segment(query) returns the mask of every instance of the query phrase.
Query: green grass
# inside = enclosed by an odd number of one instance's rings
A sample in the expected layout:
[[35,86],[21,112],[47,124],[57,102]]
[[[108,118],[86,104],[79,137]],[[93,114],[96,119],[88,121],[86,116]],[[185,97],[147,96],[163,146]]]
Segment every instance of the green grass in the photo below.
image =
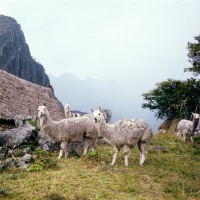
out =
[[[34,170],[21,170],[12,168],[0,173],[0,199],[16,199],[61,200],[78,200],[97,199],[102,200],[106,199],[127,200],[149,200],[162,199],[171,200],[173,199],[188,200],[200,199],[200,154],[199,145],[195,141],[193,145],[189,138],[185,141],[179,140],[175,135],[165,134],[157,134],[152,137],[147,159],[142,167],[138,165],[139,157],[139,153],[136,147],[131,150],[131,154],[129,160],[129,166],[125,168],[124,163],[123,149],[121,150],[117,158],[115,166],[110,165],[113,155],[113,148],[109,145],[104,144],[97,147],[97,151],[89,153],[86,157],[75,157],[70,155],[68,159],[64,159],[58,160],[55,164],[50,167]],[[167,146],[167,151],[160,151],[152,150],[150,146]],[[51,158],[57,160],[58,153],[53,153]],[[35,153],[41,157],[45,156],[45,152]],[[40,165],[39,161],[36,165]]]

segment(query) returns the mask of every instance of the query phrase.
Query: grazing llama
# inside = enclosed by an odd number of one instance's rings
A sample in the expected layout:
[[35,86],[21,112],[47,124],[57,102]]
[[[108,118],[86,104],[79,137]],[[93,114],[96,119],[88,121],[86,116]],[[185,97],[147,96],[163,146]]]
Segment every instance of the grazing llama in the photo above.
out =
[[138,148],[140,152],[140,158],[139,163],[141,166],[144,162],[147,156],[147,151],[150,140],[152,137],[152,131],[148,124],[142,120],[133,118],[134,119],[125,119],[118,121],[113,124],[106,124],[105,120],[101,111],[101,110],[100,106],[99,109],[95,111],[91,109],[93,113],[94,119],[100,132],[105,139],[110,144],[114,147],[114,156],[111,164],[114,165],[115,161],[116,161],[117,155],[121,147],[124,147],[125,163],[126,166],[128,166],[128,158],[130,153],[130,149],[132,148],[137,144]]
[[81,114],[77,113],[72,113],[70,110],[70,106],[69,105],[71,104],[67,103],[69,104],[65,104],[64,109],[65,116],[68,120],[68,118],[81,117]]
[[96,147],[97,137],[98,133],[98,129],[90,119],[86,117],[80,117],[67,119],[63,119],[59,121],[53,121],[50,116],[45,104],[44,102],[44,106],[38,106],[38,117],[40,121],[41,130],[47,135],[54,141],[57,142],[61,142],[61,147],[60,152],[58,158],[59,160],[62,156],[64,150],[65,154],[65,158],[67,158],[68,154],[68,144],[71,142],[84,142],[84,150],[83,155],[86,155],[89,148],[93,151]]
[[185,140],[187,135],[189,135],[192,142],[193,142],[193,137],[195,133],[196,130],[199,130],[198,124],[199,122],[199,114],[193,113],[192,112],[193,120],[193,121],[188,120],[184,119],[183,119],[178,123],[177,128],[177,135],[180,139]]

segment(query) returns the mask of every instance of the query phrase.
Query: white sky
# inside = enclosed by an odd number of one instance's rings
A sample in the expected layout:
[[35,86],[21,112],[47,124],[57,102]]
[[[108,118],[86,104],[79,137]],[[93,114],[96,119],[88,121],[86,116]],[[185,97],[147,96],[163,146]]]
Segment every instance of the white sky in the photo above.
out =
[[119,82],[131,87],[135,90],[139,90],[141,94],[155,88],[156,83],[171,78],[183,80],[192,76],[192,73],[184,73],[183,68],[191,66],[188,61],[186,45],[188,41],[193,42],[195,36],[200,34],[200,0],[0,0],[0,13],[15,18],[20,25],[24,34],[32,56],[43,65],[47,73],[51,73],[57,76],[65,72],[72,72],[77,78],[84,79],[90,77],[95,79],[108,80]]

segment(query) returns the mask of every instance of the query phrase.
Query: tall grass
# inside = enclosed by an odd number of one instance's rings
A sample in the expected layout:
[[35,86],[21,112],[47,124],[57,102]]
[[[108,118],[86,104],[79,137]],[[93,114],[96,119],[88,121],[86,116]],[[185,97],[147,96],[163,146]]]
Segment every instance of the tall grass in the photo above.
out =
[[[12,168],[0,173],[0,199],[35,199],[42,200],[46,199],[51,200],[66,200],[107,199],[147,200],[162,199],[168,200],[175,199],[187,200],[200,199],[200,163],[199,138],[195,139],[194,145],[189,139],[185,141],[180,140],[173,134],[155,134],[152,139],[150,145],[147,159],[143,166],[138,165],[139,157],[139,153],[136,147],[131,150],[128,168],[124,166],[124,156],[122,150],[118,155],[115,166],[110,165],[113,155],[113,148],[106,144],[99,145],[95,152],[90,153],[85,157],[78,158],[70,155],[68,159],[62,159],[58,161],[52,166],[39,171],[21,170]],[[154,150],[151,146],[165,146],[167,150]],[[52,155],[55,160],[57,159],[57,153]]]

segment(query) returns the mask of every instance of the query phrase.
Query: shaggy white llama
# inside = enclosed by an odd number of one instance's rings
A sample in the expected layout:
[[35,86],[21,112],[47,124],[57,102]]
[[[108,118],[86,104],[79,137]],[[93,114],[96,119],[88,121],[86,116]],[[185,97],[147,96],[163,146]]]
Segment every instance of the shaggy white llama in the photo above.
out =
[[111,121],[112,114],[111,110],[107,109],[103,109],[101,110],[106,122],[106,123],[110,123]]
[[186,139],[186,135],[189,135],[192,142],[193,142],[193,136],[195,132],[195,131],[199,129],[197,126],[198,126],[199,118],[199,114],[193,113],[192,112],[193,117],[193,121],[188,120],[184,119],[183,119],[178,123],[177,128],[177,135],[180,139],[184,140]]
[[63,154],[63,150],[65,153],[65,158],[67,158],[68,154],[68,144],[71,142],[84,142],[84,151],[83,155],[86,155],[87,152],[90,147],[93,151],[95,149],[97,140],[98,130],[96,126],[94,124],[89,118],[85,117],[80,117],[67,119],[63,119],[59,121],[53,121],[50,116],[45,104],[44,102],[44,106],[38,106],[38,117],[40,121],[41,130],[47,135],[54,141],[57,142],[61,142],[61,147],[60,152],[58,158],[60,159]]
[[69,105],[71,104],[67,103],[69,104],[65,104],[64,109],[65,117],[68,118],[81,117],[81,114],[77,113],[72,113],[70,110],[70,106]]
[[140,152],[140,158],[139,163],[141,166],[144,162],[147,156],[147,151],[150,140],[152,137],[152,131],[148,124],[142,120],[133,118],[134,119],[126,119],[118,121],[113,124],[106,124],[105,120],[101,111],[101,110],[100,106],[99,109],[95,111],[92,108],[93,115],[98,128],[100,132],[109,144],[111,144],[114,148],[114,156],[111,164],[114,165],[115,162],[119,151],[122,146],[124,147],[125,163],[126,166],[128,166],[128,158],[130,153],[130,149],[134,147],[137,143],[138,148]]

